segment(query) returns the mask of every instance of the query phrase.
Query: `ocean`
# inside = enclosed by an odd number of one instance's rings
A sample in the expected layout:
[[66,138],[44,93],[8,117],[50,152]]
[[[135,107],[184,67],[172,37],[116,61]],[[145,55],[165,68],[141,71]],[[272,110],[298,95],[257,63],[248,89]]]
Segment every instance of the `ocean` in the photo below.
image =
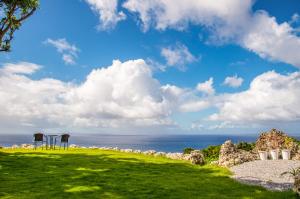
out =
[[[201,149],[206,147],[210,145],[219,145],[223,143],[229,139],[235,143],[243,141],[249,142],[253,142],[257,139],[256,135],[214,135],[100,135],[96,134],[90,135],[77,135],[71,135],[69,142],[70,144],[74,144],[82,146],[94,146],[101,147],[105,146],[110,147],[117,147],[125,149],[127,148],[145,150],[152,150],[168,152],[181,152],[185,148],[189,147],[197,149]],[[10,146],[15,144],[32,143],[32,135],[6,135],[0,134],[0,146]]]

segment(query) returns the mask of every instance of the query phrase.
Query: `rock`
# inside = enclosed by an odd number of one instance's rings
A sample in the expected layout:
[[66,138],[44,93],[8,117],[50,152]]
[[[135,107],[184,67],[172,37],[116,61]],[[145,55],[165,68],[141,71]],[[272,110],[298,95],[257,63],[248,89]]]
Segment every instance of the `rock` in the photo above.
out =
[[272,129],[268,132],[263,132],[259,137],[256,142],[256,145],[255,150],[258,151],[269,151],[273,149],[287,149],[291,150],[291,155],[292,157],[296,154],[298,149],[298,145],[294,140],[294,139],[288,136],[288,135],[281,131],[274,129]]
[[11,148],[14,149],[16,149],[20,147],[17,145],[12,145]]
[[90,146],[92,147],[87,147],[90,149],[100,149],[96,146]]
[[143,154],[148,155],[153,155],[157,152],[154,150],[146,150],[148,151],[144,151]]
[[120,151],[127,153],[132,153],[133,151],[133,149],[123,149]]
[[292,160],[300,160],[300,150],[298,150],[296,154],[292,157]]
[[117,151],[121,150],[117,147],[114,147],[113,150]]
[[189,154],[184,155],[184,159],[187,160],[189,160],[192,164],[203,165],[205,164],[204,157],[204,156],[201,151],[195,150],[193,151]]
[[168,153],[167,152],[166,157],[170,159],[183,160],[184,156],[183,153]]
[[71,148],[80,148],[78,145],[72,144],[68,147]]
[[140,150],[135,150],[132,152],[140,154],[141,153],[143,152]]
[[160,156],[166,156],[166,153],[164,152],[158,152],[153,155],[157,157]]
[[245,151],[243,150],[238,150],[236,147],[232,142],[233,141],[228,140],[221,146],[218,164],[221,166],[230,167],[241,164],[245,162],[253,161],[257,159],[258,157],[257,153]]
[[34,147],[34,145],[30,144],[21,144],[20,148],[21,147],[23,149],[33,149]]

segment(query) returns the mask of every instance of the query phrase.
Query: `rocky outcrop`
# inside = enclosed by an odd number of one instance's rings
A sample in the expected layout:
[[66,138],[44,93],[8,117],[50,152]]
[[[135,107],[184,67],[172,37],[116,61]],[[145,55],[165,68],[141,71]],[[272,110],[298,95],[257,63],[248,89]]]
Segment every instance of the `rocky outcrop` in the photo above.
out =
[[230,167],[241,164],[245,162],[253,161],[257,159],[258,157],[256,153],[246,151],[237,149],[235,145],[233,144],[231,140],[229,140],[222,144],[220,152],[218,164],[221,166]]
[[260,135],[256,142],[255,149],[257,151],[269,151],[273,149],[287,149],[291,150],[291,153],[292,157],[295,156],[298,150],[298,145],[294,140],[294,139],[288,136],[288,135],[281,131],[275,129],[271,129],[269,132],[265,132]]
[[201,151],[195,150],[193,151],[189,154],[187,154],[183,155],[183,159],[186,160],[190,161],[193,164],[200,165],[204,165],[205,163],[204,155],[203,155]]

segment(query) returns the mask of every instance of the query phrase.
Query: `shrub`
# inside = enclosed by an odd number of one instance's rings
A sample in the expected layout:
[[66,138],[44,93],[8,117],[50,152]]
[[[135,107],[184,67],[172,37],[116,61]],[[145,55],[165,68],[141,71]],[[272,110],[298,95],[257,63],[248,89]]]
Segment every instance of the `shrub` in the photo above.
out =
[[203,149],[202,148],[202,152],[204,156],[207,161],[213,161],[218,159],[219,157],[220,150],[221,146],[219,145],[215,146],[208,146],[207,148]]
[[255,143],[241,142],[240,142],[236,145],[237,149],[245,150],[246,151],[250,151],[254,149],[255,147]]
[[189,148],[185,148],[183,151],[184,154],[189,154],[193,151],[195,150],[195,149],[188,147]]

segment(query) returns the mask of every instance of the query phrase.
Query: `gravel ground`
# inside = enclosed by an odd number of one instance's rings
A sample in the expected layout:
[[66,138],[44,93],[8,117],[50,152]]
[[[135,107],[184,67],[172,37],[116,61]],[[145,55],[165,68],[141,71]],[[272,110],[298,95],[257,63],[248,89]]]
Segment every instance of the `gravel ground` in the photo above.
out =
[[258,160],[251,162],[243,163],[243,164],[231,167],[230,170],[234,173],[233,178],[243,183],[254,185],[259,185],[271,190],[284,190],[291,189],[293,184],[293,179],[290,175],[281,176],[281,173],[288,171],[293,168],[300,167],[300,161],[286,160],[268,160],[264,161]]

